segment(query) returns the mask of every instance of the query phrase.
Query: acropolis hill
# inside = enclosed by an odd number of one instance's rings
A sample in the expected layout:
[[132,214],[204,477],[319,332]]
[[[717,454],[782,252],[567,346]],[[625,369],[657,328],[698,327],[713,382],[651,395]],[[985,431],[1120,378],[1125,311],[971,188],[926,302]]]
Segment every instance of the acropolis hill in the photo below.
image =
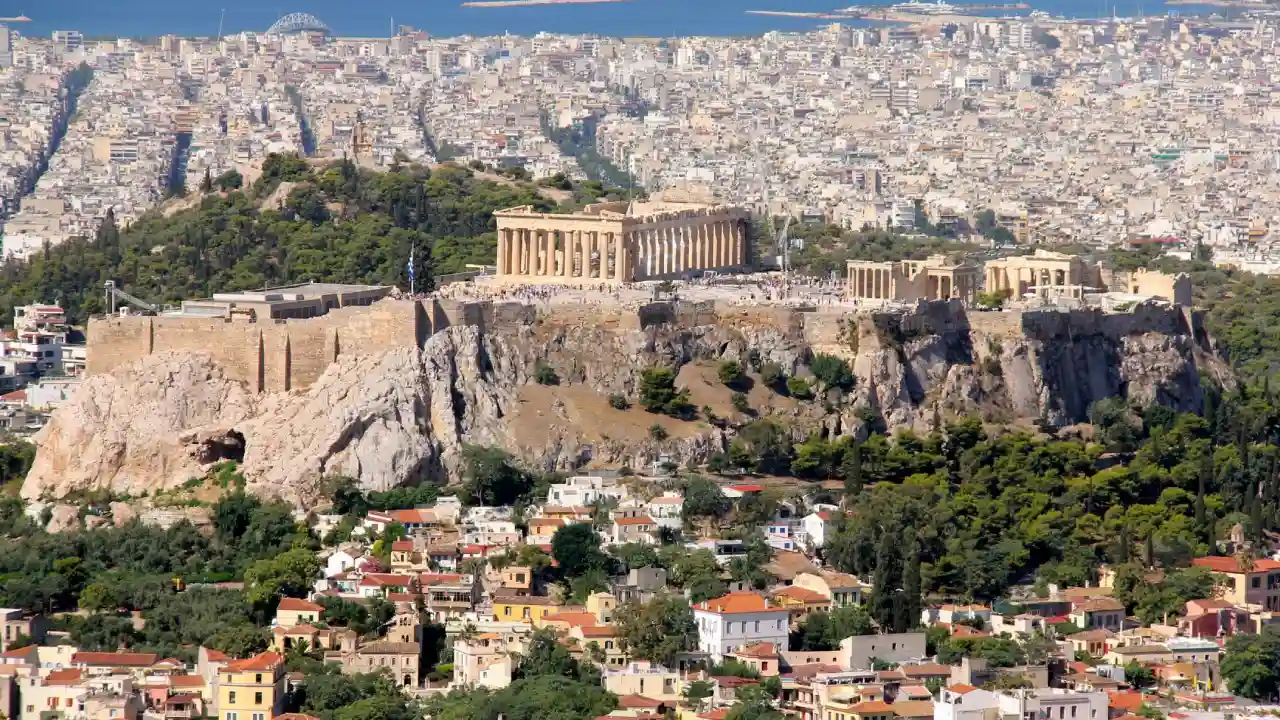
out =
[[[1117,313],[1100,309],[975,311],[960,301],[922,301],[908,306],[792,305],[760,299],[744,288],[677,286],[677,300],[652,300],[652,289],[570,290],[533,300],[482,299],[465,295],[406,299],[391,297],[306,318],[271,319],[238,309],[229,317],[110,317],[89,322],[90,378],[38,437],[39,455],[22,491],[26,497],[59,496],[79,489],[104,488],[132,494],[180,484],[222,458],[241,458],[252,491],[307,503],[324,474],[351,474],[368,487],[384,488],[415,479],[443,479],[458,469],[462,443],[502,446],[537,468],[640,467],[664,454],[681,464],[726,448],[744,417],[732,409],[731,391],[715,378],[719,361],[778,362],[788,375],[804,376],[814,352],[848,358],[857,378],[850,394],[801,401],[755,384],[746,395],[755,412],[790,426],[794,435],[859,433],[869,407],[890,427],[929,427],[940,417],[978,413],[991,422],[1075,423],[1100,398],[1118,396],[1190,410],[1202,406],[1199,373],[1223,374],[1196,310],[1147,301]],[[610,407],[609,394],[635,396],[641,370],[657,366],[674,367],[694,406],[731,420],[723,426]],[[543,362],[555,370],[559,384],[541,386],[532,379]],[[655,442],[648,431],[658,423],[669,437]],[[308,314],[300,300],[290,312]]]

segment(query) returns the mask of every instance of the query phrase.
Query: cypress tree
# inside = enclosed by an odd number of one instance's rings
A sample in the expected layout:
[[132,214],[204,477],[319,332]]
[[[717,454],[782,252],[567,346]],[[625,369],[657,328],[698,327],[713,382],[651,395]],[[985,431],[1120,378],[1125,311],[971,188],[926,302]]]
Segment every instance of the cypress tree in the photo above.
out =
[[1131,541],[1130,533],[1127,524],[1121,526],[1119,538],[1119,545],[1117,559],[1118,564],[1128,564],[1131,560],[1131,555],[1130,551]]
[[884,530],[877,547],[875,568],[872,577],[871,615],[882,629],[892,628],[894,619],[894,606],[893,597],[897,588],[896,571],[899,567],[894,536],[890,530]]
[[903,573],[903,587],[905,610],[907,617],[907,622],[902,631],[915,627],[920,621],[922,604],[922,594],[920,560],[920,548],[916,537],[913,532],[909,538],[906,548],[905,566]]
[[862,488],[862,476],[861,443],[855,441],[847,451],[842,468],[845,480],[845,496],[847,500],[857,495]]
[[1144,557],[1145,563],[1148,568],[1154,568],[1155,564],[1155,559],[1154,554],[1155,550],[1154,545],[1154,531],[1146,536],[1144,551],[1145,559]]
[[1216,521],[1212,510],[1207,510],[1206,534],[1209,554],[1212,555],[1216,553],[1217,540],[1216,537]]

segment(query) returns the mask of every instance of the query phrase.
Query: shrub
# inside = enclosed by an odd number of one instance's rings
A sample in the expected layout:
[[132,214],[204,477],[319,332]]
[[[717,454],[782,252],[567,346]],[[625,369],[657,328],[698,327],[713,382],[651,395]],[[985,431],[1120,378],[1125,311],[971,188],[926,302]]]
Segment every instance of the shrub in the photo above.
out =
[[688,391],[684,389],[676,390],[675,385],[675,374],[672,370],[663,368],[651,368],[642,371],[640,390],[640,404],[648,412],[664,414],[684,419],[692,419],[696,414],[696,410],[689,400]]
[[782,387],[786,379],[781,365],[775,362],[770,361],[762,364],[760,370],[761,380],[763,384],[776,390]]
[[718,371],[718,377],[721,383],[729,387],[737,387],[741,385],[745,378],[745,374],[741,365],[735,361],[725,361],[720,364]]
[[814,376],[826,387],[835,387],[843,389],[848,389],[854,386],[854,376],[851,368],[847,361],[842,358],[826,354],[816,354],[809,364],[810,369]]
[[810,397],[810,387],[808,382],[802,378],[792,377],[787,380],[786,385],[788,393],[792,396],[799,399],[805,399]]
[[545,385],[556,385],[560,382],[557,374],[553,367],[543,361],[539,361],[535,369],[535,380],[538,384]]
[[630,407],[630,403],[624,395],[617,393],[609,394],[608,401],[610,406],[615,409],[620,410],[626,410]]
[[734,410],[740,413],[745,413],[750,409],[747,396],[743,393],[739,392],[735,392],[731,397],[731,403]]
[[649,427],[648,432],[651,439],[661,442],[669,437],[667,431],[660,425],[655,423]]

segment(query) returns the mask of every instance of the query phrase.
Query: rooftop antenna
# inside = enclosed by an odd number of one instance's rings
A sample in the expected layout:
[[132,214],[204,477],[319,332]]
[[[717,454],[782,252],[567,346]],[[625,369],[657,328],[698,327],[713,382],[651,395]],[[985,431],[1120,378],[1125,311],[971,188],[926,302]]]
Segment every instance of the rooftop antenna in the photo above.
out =
[[226,11],[224,7],[221,11],[218,29],[218,33],[216,39],[221,40],[223,33],[223,25],[225,18],[225,13]]
[[394,19],[393,14],[390,18],[390,37],[396,37],[396,31]]

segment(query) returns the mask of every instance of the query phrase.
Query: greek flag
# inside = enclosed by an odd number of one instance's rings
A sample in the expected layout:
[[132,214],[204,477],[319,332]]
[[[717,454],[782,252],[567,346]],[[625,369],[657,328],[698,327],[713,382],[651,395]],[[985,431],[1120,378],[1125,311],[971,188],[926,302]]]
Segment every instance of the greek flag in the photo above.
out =
[[408,275],[411,285],[411,292],[415,285],[415,280],[414,257],[415,248],[411,248],[411,252],[407,264],[407,269]]

